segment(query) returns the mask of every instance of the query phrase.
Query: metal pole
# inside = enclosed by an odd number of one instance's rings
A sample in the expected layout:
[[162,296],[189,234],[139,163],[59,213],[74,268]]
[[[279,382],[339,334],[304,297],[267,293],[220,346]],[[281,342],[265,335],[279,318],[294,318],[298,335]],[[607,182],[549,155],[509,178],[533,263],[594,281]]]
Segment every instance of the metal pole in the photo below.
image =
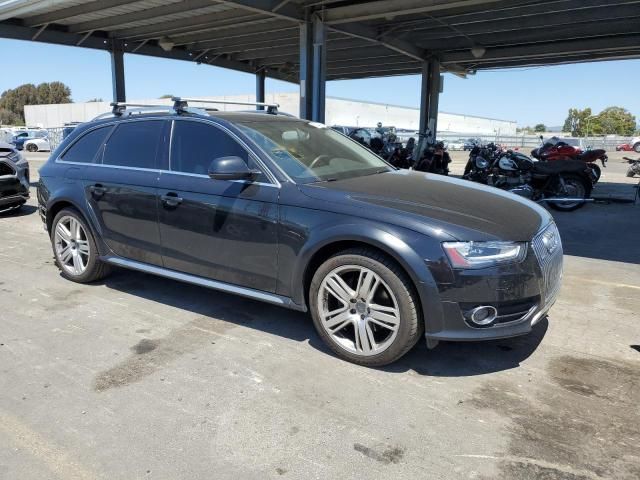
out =
[[[265,101],[265,82],[266,74],[265,69],[262,69],[256,73],[256,101],[264,103]],[[260,110],[264,110],[264,106],[258,106],[257,109]]]
[[320,17],[314,15],[313,22],[313,46],[312,97],[312,120],[321,123],[325,123],[325,104],[326,90],[325,86],[326,82],[326,28]]
[[440,88],[440,63],[436,58],[422,63],[422,72],[419,123],[419,137],[414,154],[414,158],[417,162],[421,157],[427,145],[435,143],[437,128],[437,118]]
[[310,22],[304,22],[300,24],[300,64],[299,71],[300,93],[300,118],[310,120],[312,117],[312,106],[311,102],[312,94],[312,61],[313,57],[312,26]]
[[111,62],[112,78],[113,100],[115,102],[126,102],[124,67],[124,48],[123,41],[119,40],[113,40],[111,50]]

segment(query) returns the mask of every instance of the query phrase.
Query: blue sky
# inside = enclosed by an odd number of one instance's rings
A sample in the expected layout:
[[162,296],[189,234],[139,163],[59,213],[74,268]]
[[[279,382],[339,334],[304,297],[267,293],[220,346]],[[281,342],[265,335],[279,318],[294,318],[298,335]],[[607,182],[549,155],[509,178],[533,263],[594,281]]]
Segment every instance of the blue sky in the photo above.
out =
[[[541,122],[551,126],[561,125],[570,107],[590,107],[597,112],[608,106],[615,105],[625,107],[640,119],[640,95],[637,87],[640,76],[640,59],[550,67],[515,69],[479,73],[466,79],[445,75],[444,93],[440,96],[440,111],[483,116],[517,121],[521,125],[531,125]],[[111,100],[111,82],[110,61],[108,52],[30,42],[0,39],[0,58],[3,63],[0,78],[0,92],[24,83],[36,83],[58,80],[70,86],[74,101],[83,101],[96,97]],[[255,91],[255,81],[253,75],[192,63],[125,54],[125,67],[127,98],[158,98],[161,94],[200,95],[240,94]],[[370,79],[327,82],[327,95],[417,107],[419,102],[420,76]],[[297,85],[268,79],[267,92],[289,92],[297,90]]]

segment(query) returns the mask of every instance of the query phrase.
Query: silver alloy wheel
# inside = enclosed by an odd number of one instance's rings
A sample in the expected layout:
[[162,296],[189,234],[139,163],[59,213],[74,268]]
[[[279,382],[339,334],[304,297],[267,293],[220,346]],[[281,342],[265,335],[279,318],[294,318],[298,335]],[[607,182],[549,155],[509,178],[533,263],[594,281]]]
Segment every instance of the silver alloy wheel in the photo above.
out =
[[65,269],[69,274],[76,276],[80,275],[85,272],[89,261],[90,249],[87,234],[81,223],[76,218],[67,215],[61,218],[55,226],[54,243],[56,256],[61,267]]
[[400,312],[397,300],[393,292],[380,276],[368,268],[356,265],[343,265],[329,272],[320,285],[317,302],[321,324],[326,333],[340,346],[351,353],[363,356],[376,355],[386,350],[396,338],[400,324]]

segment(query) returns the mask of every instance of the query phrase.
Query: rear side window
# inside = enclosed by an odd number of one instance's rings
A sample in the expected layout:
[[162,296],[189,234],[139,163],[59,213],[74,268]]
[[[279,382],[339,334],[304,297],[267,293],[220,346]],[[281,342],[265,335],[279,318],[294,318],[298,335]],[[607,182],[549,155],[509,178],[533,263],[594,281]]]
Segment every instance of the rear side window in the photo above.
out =
[[[204,123],[191,121],[175,121],[173,129],[170,164],[172,171],[207,175],[210,164],[215,158],[227,156],[237,156],[241,158],[253,169],[260,169],[245,149],[235,139],[219,128]],[[264,173],[255,180],[262,182],[268,181]]]
[[97,153],[102,146],[107,136],[112,129],[112,126],[107,126],[98,128],[87,133],[74,143],[61,157],[64,161],[80,163],[94,163],[97,157]]
[[157,168],[157,157],[162,144],[164,121],[135,121],[137,122],[122,123],[118,125],[106,144],[102,163],[107,165],[153,169]]

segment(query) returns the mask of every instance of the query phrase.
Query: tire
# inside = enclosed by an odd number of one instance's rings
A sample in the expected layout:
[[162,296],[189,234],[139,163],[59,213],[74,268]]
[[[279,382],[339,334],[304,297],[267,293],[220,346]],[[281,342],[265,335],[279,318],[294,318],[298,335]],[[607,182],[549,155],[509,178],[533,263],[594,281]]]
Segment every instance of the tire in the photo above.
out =
[[[572,185],[581,190],[581,194],[576,195],[576,197],[585,198],[589,198],[591,193],[592,187],[591,182],[578,175],[570,174],[563,174],[562,177],[566,185],[567,184]],[[586,202],[581,202],[570,204],[571,203],[565,204],[561,203],[549,202],[549,206],[553,209],[566,212],[576,210],[584,206]],[[558,196],[551,191],[551,196]]]
[[[79,283],[90,283],[101,279],[107,276],[111,270],[109,265],[99,260],[99,253],[91,230],[80,212],[74,208],[69,207],[61,210],[53,220],[50,238],[54,255],[55,263],[64,278]],[[74,221],[81,228],[76,231]]]
[[593,182],[594,185],[598,182],[601,176],[601,169],[595,162],[589,165],[594,175],[595,180]]
[[26,150],[33,153],[38,151],[38,146],[34,144],[29,144],[26,146]]
[[[315,272],[309,289],[309,302],[314,325],[319,335],[334,353],[341,358],[356,364],[372,367],[378,367],[392,363],[408,352],[422,336],[423,328],[418,299],[414,286],[405,272],[384,254],[369,248],[355,248],[340,252],[329,258]],[[337,275],[349,289],[342,288],[336,281]],[[367,290],[366,285],[376,285]],[[341,296],[331,292],[341,292]],[[356,291],[361,284],[360,292]]]
[[640,142],[636,142],[638,143],[634,144],[633,149],[636,153],[640,153]]

